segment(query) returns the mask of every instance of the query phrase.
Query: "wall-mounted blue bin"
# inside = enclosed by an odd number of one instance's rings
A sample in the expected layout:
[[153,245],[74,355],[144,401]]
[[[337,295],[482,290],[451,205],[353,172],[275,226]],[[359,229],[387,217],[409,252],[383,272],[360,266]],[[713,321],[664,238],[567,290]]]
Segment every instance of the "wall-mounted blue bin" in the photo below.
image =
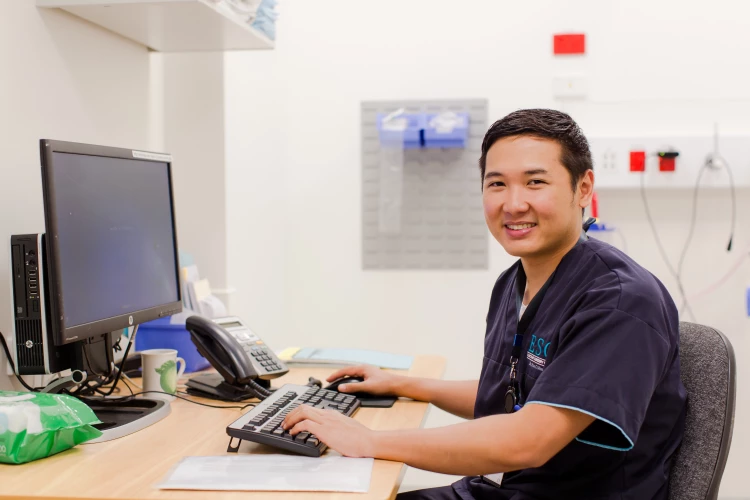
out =
[[377,124],[379,135],[381,145],[394,146],[403,143],[403,149],[413,149],[422,147],[423,142],[424,118],[424,114],[420,113],[379,113],[377,116]]
[[169,316],[149,322],[140,325],[135,340],[135,351],[164,348],[178,350],[178,356],[184,359],[186,365],[185,372],[194,372],[208,368],[211,364],[200,354],[190,338],[190,333],[186,330],[184,322],[171,324]]
[[469,125],[469,113],[463,112],[458,113],[450,112],[445,112],[441,113],[425,114],[424,147],[431,148],[464,148],[468,139]]

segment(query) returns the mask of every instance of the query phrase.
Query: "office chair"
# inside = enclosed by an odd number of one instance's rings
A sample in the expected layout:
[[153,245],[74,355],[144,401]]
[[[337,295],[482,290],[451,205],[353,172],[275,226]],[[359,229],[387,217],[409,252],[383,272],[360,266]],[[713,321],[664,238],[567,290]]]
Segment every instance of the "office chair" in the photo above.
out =
[[734,352],[730,342],[722,333],[712,328],[698,324],[680,322],[680,335],[681,378],[687,392],[687,411],[684,437],[675,459],[669,482],[669,500],[716,500],[731,444],[734,419],[736,392],[736,365]]

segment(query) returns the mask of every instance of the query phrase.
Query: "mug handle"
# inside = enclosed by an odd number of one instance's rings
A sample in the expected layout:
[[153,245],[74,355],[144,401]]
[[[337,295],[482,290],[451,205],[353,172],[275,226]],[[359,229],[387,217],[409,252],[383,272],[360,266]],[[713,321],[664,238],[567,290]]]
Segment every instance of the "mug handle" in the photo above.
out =
[[181,363],[180,368],[178,371],[177,375],[177,379],[179,379],[182,377],[186,367],[186,363],[184,359],[180,357],[177,357],[176,360],[179,363]]

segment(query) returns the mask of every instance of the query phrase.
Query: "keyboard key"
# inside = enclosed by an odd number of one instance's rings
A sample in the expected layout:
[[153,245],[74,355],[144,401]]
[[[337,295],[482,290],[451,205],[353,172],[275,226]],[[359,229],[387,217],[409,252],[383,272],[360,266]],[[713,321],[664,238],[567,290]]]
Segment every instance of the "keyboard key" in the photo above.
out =
[[[227,432],[232,436],[254,442],[264,442],[282,449],[311,456],[319,456],[326,446],[317,437],[308,432],[301,432],[294,436],[280,426],[288,414],[301,404],[324,409],[330,409],[346,414],[352,413],[358,402],[354,395],[343,394],[318,388],[289,385],[269,397],[267,401],[262,402],[246,416],[239,418],[232,429],[228,428]],[[257,362],[253,364],[259,372],[275,370],[280,368],[277,359],[271,356],[269,361],[258,359],[263,356],[254,356]],[[259,365],[264,361],[266,365],[263,371]]]
[[304,431],[302,432],[301,432],[296,435],[294,440],[298,442],[305,442],[306,439],[310,436],[309,432]]

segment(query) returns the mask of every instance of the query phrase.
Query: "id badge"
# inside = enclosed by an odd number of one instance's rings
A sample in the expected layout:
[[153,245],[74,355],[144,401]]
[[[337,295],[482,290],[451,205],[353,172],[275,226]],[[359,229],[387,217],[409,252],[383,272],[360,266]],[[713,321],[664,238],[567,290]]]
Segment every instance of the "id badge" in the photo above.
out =
[[503,473],[497,473],[493,474],[483,475],[481,477],[483,481],[495,487],[500,488],[503,475]]

